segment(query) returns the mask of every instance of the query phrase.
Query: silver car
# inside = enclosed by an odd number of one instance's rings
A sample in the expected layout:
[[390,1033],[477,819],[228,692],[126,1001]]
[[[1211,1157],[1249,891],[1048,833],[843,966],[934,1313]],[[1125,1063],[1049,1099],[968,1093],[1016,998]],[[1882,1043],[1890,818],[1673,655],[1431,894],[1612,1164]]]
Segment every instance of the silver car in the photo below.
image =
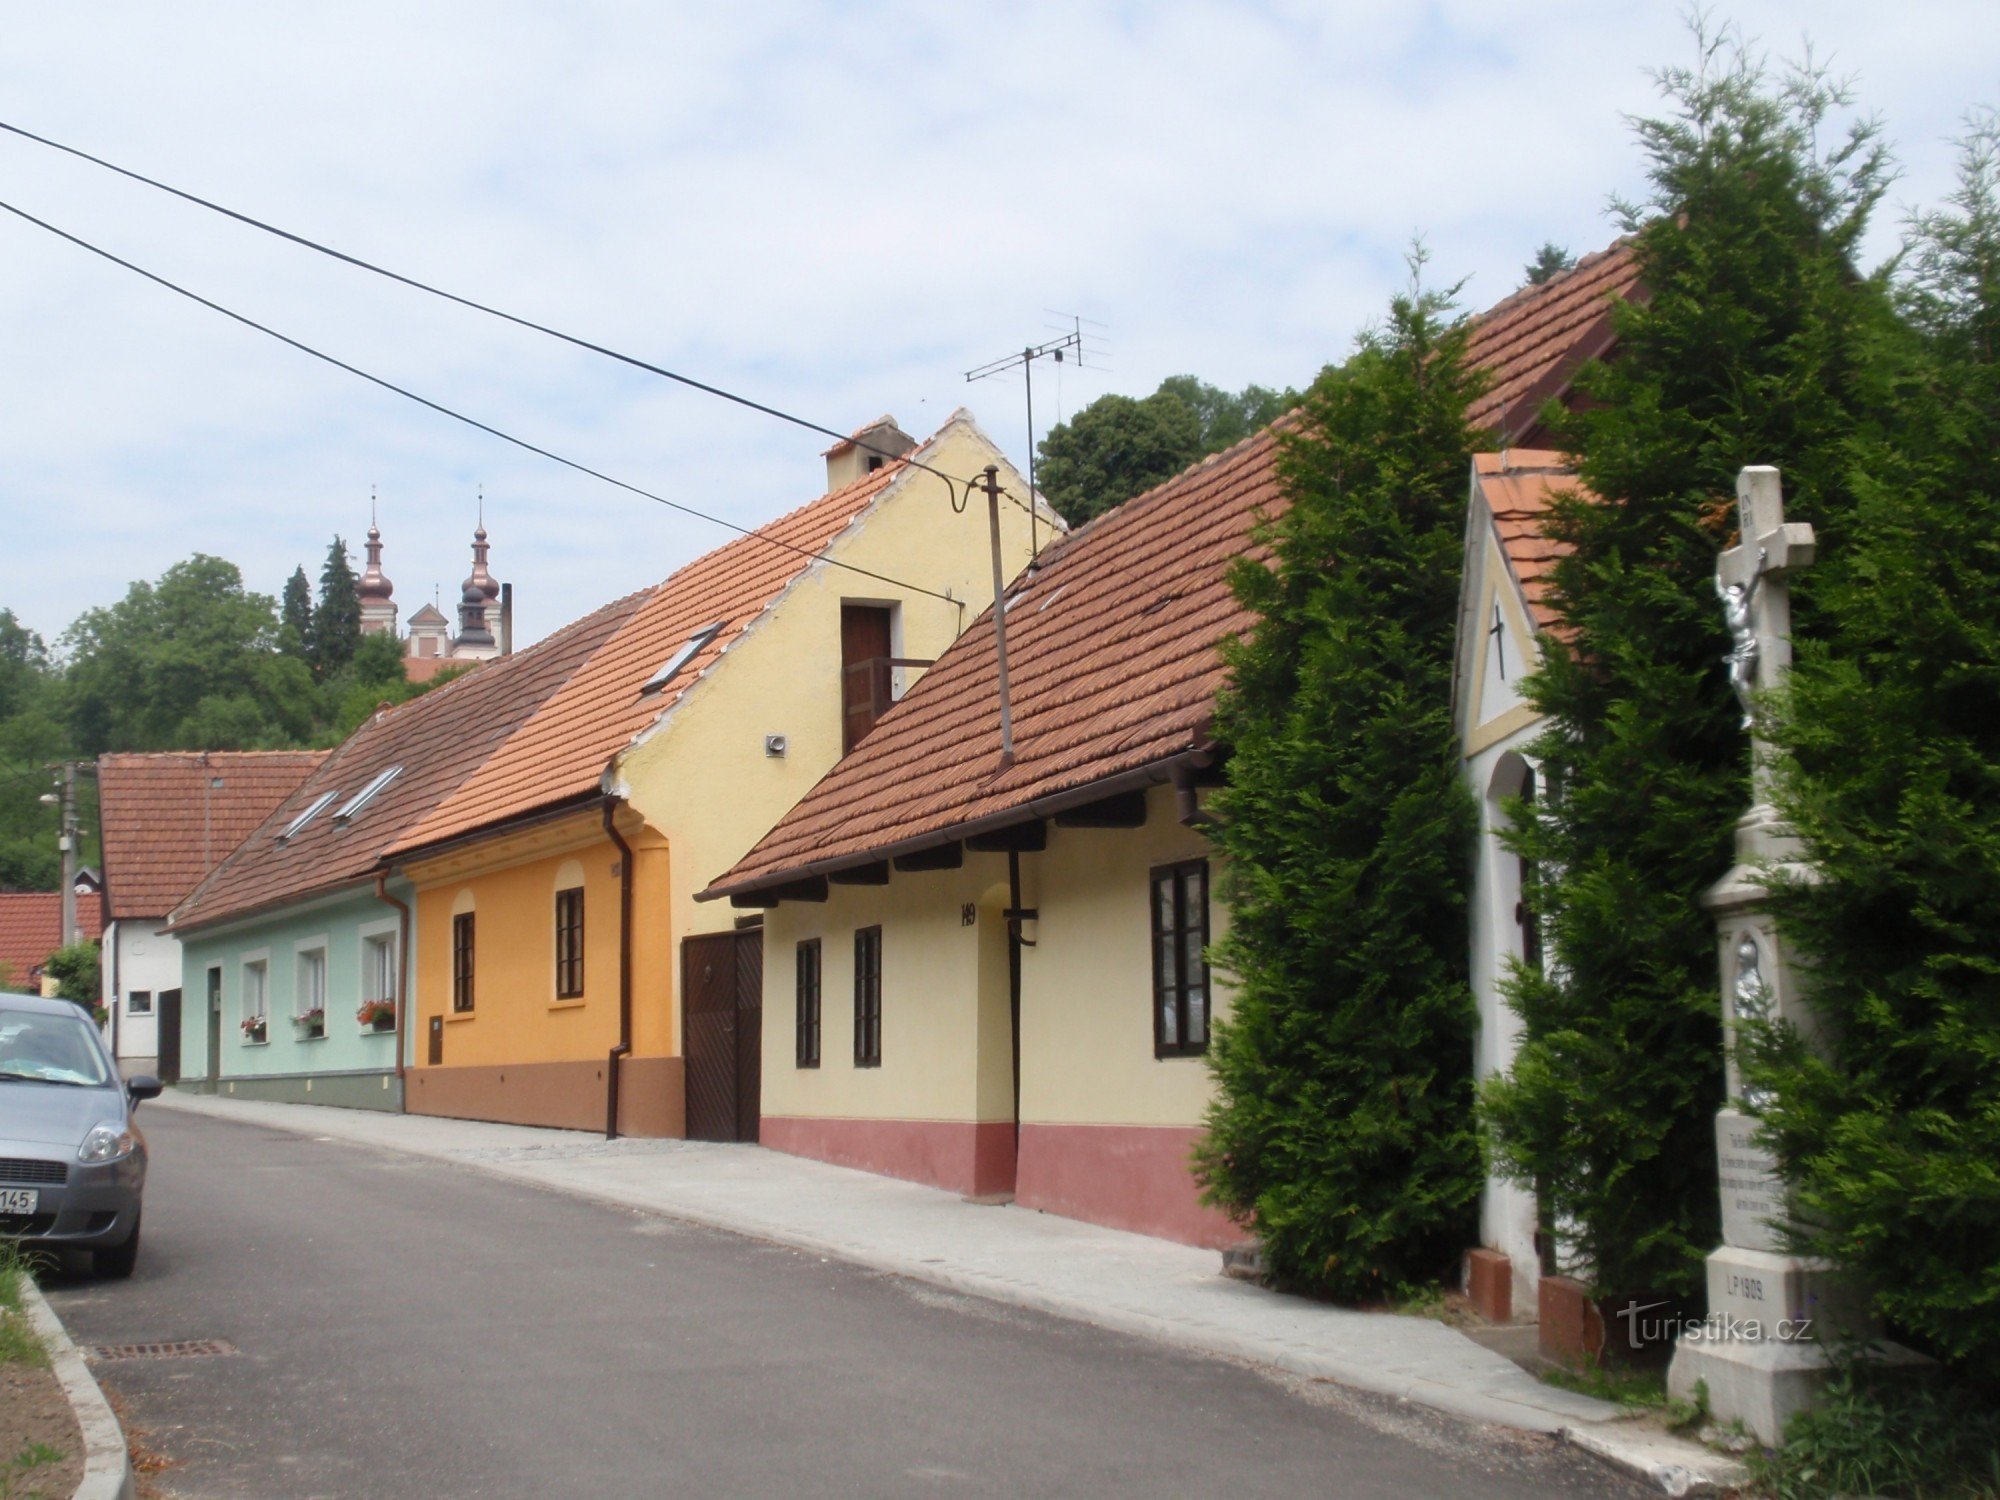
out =
[[147,1163],[146,1145],[132,1115],[139,1101],[157,1096],[163,1087],[157,1079],[138,1075],[123,1084],[96,1028],[74,1003],[0,992],[0,1238],[31,1247],[90,1250],[97,1274],[121,1278],[132,1274],[140,1243],[141,1201]]

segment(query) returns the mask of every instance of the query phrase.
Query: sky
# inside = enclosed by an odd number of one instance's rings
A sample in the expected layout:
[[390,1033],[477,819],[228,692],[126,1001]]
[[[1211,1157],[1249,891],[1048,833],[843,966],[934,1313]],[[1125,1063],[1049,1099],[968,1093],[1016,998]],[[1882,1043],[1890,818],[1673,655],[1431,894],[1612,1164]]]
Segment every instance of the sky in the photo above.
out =
[[[686,3],[615,0],[41,5],[0,0],[0,118],[395,269],[847,432],[885,412],[922,437],[963,404],[1019,463],[1030,447],[1019,376],[967,384],[966,370],[1083,324],[1084,366],[1038,369],[1036,431],[1107,391],[1139,395],[1183,371],[1222,386],[1305,384],[1404,286],[1413,235],[1472,311],[1506,296],[1544,240],[1584,253],[1614,238],[1609,198],[1645,190],[1627,117],[1660,108],[1650,69],[1694,61],[1682,7],[1643,0],[1327,3]],[[452,609],[482,489],[495,575],[513,583],[523,644],[727,541],[730,533],[501,443],[311,359],[0,212],[0,602],[53,642],[77,615],[198,551],[231,558],[252,588],[275,595],[297,564],[315,576],[336,533],[358,554],[374,496],[404,617],[439,591]],[[419,394],[668,498],[749,527],[808,502],[823,488],[822,437],[363,274],[16,137],[0,136],[0,200]],[[1902,167],[1868,251],[1886,257],[1905,211],[1948,193],[1966,111],[2000,103],[2000,35],[1988,1],[1743,0],[1715,12],[1778,61],[1810,45],[1882,120]]]

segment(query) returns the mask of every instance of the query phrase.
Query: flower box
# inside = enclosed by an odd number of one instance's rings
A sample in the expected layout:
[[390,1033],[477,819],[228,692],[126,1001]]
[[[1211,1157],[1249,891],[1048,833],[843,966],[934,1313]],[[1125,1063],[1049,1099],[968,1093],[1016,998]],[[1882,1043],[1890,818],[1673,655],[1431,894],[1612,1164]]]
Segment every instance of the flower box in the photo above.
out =
[[362,1025],[376,1032],[394,1031],[396,1022],[396,1003],[390,999],[376,999],[363,1002],[357,1012],[357,1018]]
[[241,1024],[241,1029],[246,1041],[254,1043],[264,1043],[268,1038],[268,1021],[266,1017],[259,1015],[246,1018]]
[[292,1018],[295,1025],[299,1027],[302,1036],[309,1039],[323,1037],[325,1033],[325,1017],[323,1009],[315,1008],[296,1015]]

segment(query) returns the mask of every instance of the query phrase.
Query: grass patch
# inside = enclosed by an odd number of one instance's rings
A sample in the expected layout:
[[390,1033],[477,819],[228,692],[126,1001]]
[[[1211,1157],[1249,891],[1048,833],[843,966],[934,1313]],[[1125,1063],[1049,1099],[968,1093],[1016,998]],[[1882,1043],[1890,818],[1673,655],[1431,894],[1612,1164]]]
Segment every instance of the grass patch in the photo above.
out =
[[22,1284],[28,1273],[26,1261],[12,1243],[0,1243],[0,1364],[48,1365],[48,1355],[29,1323],[23,1309]]
[[1544,1382],[1575,1393],[1614,1403],[1633,1410],[1656,1410],[1668,1405],[1663,1371],[1656,1369],[1632,1369],[1592,1364],[1581,1367],[1561,1365],[1543,1371],[1540,1377]]
[[1782,1449],[1749,1455],[1759,1492],[1785,1500],[1817,1500],[1821,1497],[1868,1495],[1903,1500],[1993,1500],[2000,1495],[2000,1413],[1991,1400],[1941,1374],[1893,1373],[1850,1367],[1831,1377],[1815,1406],[1792,1419]]

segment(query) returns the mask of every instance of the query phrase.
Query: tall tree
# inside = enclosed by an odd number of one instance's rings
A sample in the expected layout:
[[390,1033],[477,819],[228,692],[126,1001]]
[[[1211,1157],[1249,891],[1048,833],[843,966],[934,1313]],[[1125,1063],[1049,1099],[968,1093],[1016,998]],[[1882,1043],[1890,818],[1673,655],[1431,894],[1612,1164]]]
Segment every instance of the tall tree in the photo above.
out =
[[1114,394],[1101,397],[1050,430],[1037,448],[1037,481],[1050,503],[1072,524],[1079,524],[1170,478],[1203,457],[1234,444],[1274,420],[1299,402],[1297,392],[1249,385],[1239,394],[1221,390],[1189,374],[1166,378],[1153,394],[1140,399]]
[[285,584],[280,605],[280,649],[287,654],[309,663],[313,660],[314,610],[311,587],[303,566],[296,568]]
[[352,570],[343,538],[336,536],[330,546],[320,578],[319,598],[312,617],[311,654],[316,675],[324,682],[352,661],[360,640],[361,617],[357,578]]
[[1285,510],[1259,532],[1272,560],[1239,562],[1233,586],[1258,619],[1247,639],[1227,652],[1232,680],[1219,705],[1218,732],[1231,749],[1215,838],[1225,853],[1230,929],[1216,956],[1237,981],[1231,1015],[1217,1027],[1210,1059],[1218,1086],[1198,1164],[1213,1200],[1252,1224],[1279,1279],[1346,1299],[1378,1298],[1444,1275],[1471,1237],[1480,1174],[1471,1071],[1475,1006],[1467,979],[1466,899],[1476,814],[1462,780],[1448,703],[1469,459],[1476,442],[1465,413],[1480,384],[1464,362],[1466,328],[1443,297],[1412,289],[1344,367],[1324,374],[1305,400],[1301,430],[1283,440]]
[[1815,878],[1782,890],[1779,920],[1809,961],[1809,994],[1824,1052],[1782,1029],[1756,1037],[1745,1066],[1772,1101],[1762,1113],[1800,1206],[1806,1249],[1854,1268],[1897,1333],[1958,1367],[1993,1400],[2000,1399],[2000,898],[2000,626],[2000,483],[1993,464],[2000,447],[2000,117],[1985,115],[1965,143],[1960,189],[1951,208],[1919,219],[1903,301],[1926,343],[1917,377],[1901,389],[1893,440],[1857,453],[1859,502],[1846,545],[1822,555],[1821,639],[1802,642],[1787,692],[1771,708],[1769,734],[1780,748],[1777,805],[1801,838]]
[[5,719],[27,707],[46,685],[50,667],[45,644],[40,636],[23,625],[11,608],[0,608],[0,719]]
[[[1698,898],[1730,865],[1732,826],[1748,802],[1747,748],[1721,663],[1726,642],[1711,583],[1717,554],[1728,540],[1735,474],[1748,463],[1784,468],[1789,512],[1819,525],[1823,545],[1840,546],[1852,502],[1847,457],[1881,399],[1882,349],[1894,342],[1884,289],[1854,273],[1852,255],[1888,177],[1871,125],[1853,127],[1824,158],[1814,148],[1845,95],[1811,70],[1773,80],[1727,35],[1701,38],[1701,67],[1659,75],[1671,112],[1636,126],[1653,189],[1649,202],[1624,209],[1651,299],[1617,310],[1618,358],[1583,374],[1584,402],[1561,430],[1599,504],[1573,498],[1553,506],[1549,532],[1572,549],[1552,577],[1565,643],[1524,686],[1552,727],[1533,747],[1551,794],[1513,810],[1518,848],[1544,872],[1531,894],[1556,958],[1545,973],[1517,970],[1509,989],[1524,1032],[1512,1074],[1491,1083],[1483,1102],[1501,1170],[1538,1188],[1565,1263],[1608,1293],[1692,1294],[1719,1230],[1712,1120],[1723,1094],[1714,929]],[[1813,600],[1802,590],[1795,620],[1809,633]]]
[[305,665],[278,653],[275,601],[245,589],[238,568],[223,559],[198,554],[169,568],[156,583],[136,582],[118,604],[85,612],[63,636],[69,664],[63,697],[77,750],[88,756],[111,750],[259,748],[305,743],[319,708]]
[[1574,267],[1576,263],[1576,257],[1564,248],[1551,241],[1544,243],[1538,250],[1534,259],[1524,270],[1524,286],[1541,286],[1555,276]]

